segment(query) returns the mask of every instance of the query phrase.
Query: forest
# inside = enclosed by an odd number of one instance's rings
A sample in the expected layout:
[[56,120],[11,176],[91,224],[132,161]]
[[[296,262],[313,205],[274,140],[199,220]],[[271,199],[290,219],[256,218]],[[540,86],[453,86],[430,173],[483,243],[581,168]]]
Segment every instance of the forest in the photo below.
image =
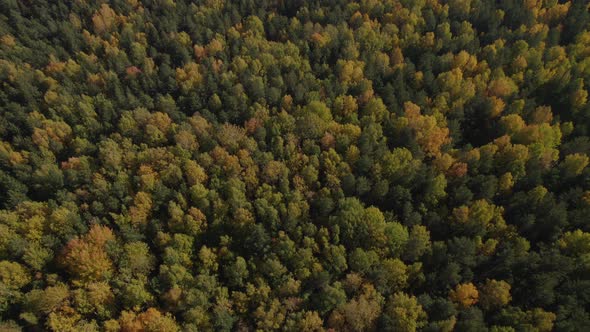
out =
[[590,331],[590,101],[590,4],[585,0],[69,0],[0,0],[0,331],[113,332],[248,331],[438,331],[509,332]]

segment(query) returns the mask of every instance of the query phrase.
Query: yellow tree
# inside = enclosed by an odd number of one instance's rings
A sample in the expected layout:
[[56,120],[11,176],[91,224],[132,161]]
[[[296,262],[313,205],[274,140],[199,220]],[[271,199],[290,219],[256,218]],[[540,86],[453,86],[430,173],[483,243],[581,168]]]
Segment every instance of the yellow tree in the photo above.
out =
[[184,67],[176,69],[176,80],[181,89],[184,93],[188,93],[198,87],[202,81],[202,76],[200,72],[199,65],[193,62],[192,62],[185,65]]
[[174,332],[179,331],[179,328],[173,317],[169,313],[163,314],[155,308],[148,308],[146,311],[139,314],[133,313],[135,312],[124,311],[119,319],[120,331],[125,332]]
[[407,126],[411,129],[417,142],[426,154],[430,156],[434,156],[440,153],[440,150],[443,145],[450,143],[449,129],[445,127],[440,127],[435,117],[430,115],[422,115],[419,106],[411,102],[406,102],[404,105],[404,116],[407,122]]
[[23,287],[29,283],[31,279],[27,271],[23,266],[18,263],[9,261],[0,261],[0,282],[5,286],[11,289],[19,289]]
[[382,311],[383,298],[381,294],[377,292],[372,285],[368,284],[363,286],[361,295],[354,299],[344,304],[340,307],[333,311],[329,318],[328,325],[339,331],[371,331],[375,329],[376,322]]
[[409,332],[414,332],[423,327],[426,323],[427,315],[415,296],[410,295],[400,292],[393,295],[386,304],[384,311],[384,320],[385,328],[392,331]]
[[450,300],[457,304],[460,308],[467,308],[477,303],[479,298],[479,293],[476,287],[471,283],[458,284],[455,289],[450,291],[449,296]]
[[584,154],[578,153],[567,155],[561,165],[560,165],[566,177],[574,177],[581,174],[588,164],[589,164],[590,158]]
[[139,192],[135,195],[133,207],[132,205],[129,210],[129,215],[131,219],[131,224],[138,226],[145,225],[149,216],[151,212],[152,206],[152,201],[151,196],[147,193],[143,192]]
[[109,31],[115,26],[117,16],[113,9],[106,3],[101,5],[100,9],[93,15],[92,20],[95,32],[101,34]]
[[66,246],[60,260],[65,267],[80,283],[84,284],[90,282],[106,280],[112,275],[112,262],[105,249],[108,242],[115,240],[115,236],[109,228],[102,226],[94,225],[87,234],[80,238],[76,238],[70,241]]

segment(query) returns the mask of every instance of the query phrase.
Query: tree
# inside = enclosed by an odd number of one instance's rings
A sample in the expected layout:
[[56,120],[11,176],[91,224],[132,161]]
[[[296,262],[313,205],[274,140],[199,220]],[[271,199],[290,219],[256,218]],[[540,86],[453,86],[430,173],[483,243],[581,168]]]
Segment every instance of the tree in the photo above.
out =
[[569,255],[573,255],[577,257],[581,257],[586,254],[590,253],[590,233],[584,232],[579,229],[572,232],[566,232],[557,242],[559,248]]
[[243,286],[245,280],[248,276],[248,270],[247,263],[243,257],[239,256],[236,259],[234,263],[230,265],[224,270],[224,274],[227,279],[230,286],[237,287]]
[[387,237],[387,242],[392,256],[397,257],[401,255],[409,240],[409,234],[407,228],[397,222],[387,222],[385,228],[385,234]]
[[340,235],[342,241],[348,248],[361,247],[367,248],[376,247],[382,247],[385,243],[386,239],[385,230],[386,223],[383,215],[380,210],[375,207],[364,208],[358,199],[344,199],[339,202],[340,208],[338,214],[330,218],[332,223],[339,227]]
[[0,261],[0,281],[6,286],[11,289],[19,289],[25,286],[31,281],[30,277],[24,267],[18,263],[14,262],[6,261]]
[[183,93],[188,93],[195,89],[199,87],[203,79],[200,70],[199,65],[195,63],[187,63],[184,67],[180,68],[176,68],[176,81],[178,85]]
[[467,308],[477,303],[479,299],[479,293],[476,287],[471,283],[461,284],[457,285],[455,289],[450,291],[449,298],[454,302],[461,308]]
[[134,205],[130,208],[129,212],[130,220],[132,224],[138,226],[142,226],[146,224],[153,204],[151,197],[148,193],[142,192],[138,192],[135,196],[134,201]]
[[409,239],[406,245],[405,250],[402,256],[404,260],[408,260],[413,261],[417,260],[431,248],[430,233],[427,228],[421,225],[414,225],[411,230]]
[[112,275],[113,269],[112,262],[106,250],[106,245],[110,242],[116,240],[112,230],[106,227],[96,225],[91,228],[89,232],[82,237],[73,239],[66,246],[60,260],[65,267],[79,282],[83,283],[106,280]]
[[123,250],[122,257],[119,258],[119,268],[120,272],[125,272],[138,277],[150,275],[149,274],[153,271],[155,263],[155,259],[151,253],[147,243],[137,241],[125,244]]
[[381,313],[383,298],[371,285],[365,285],[360,296],[344,304],[332,312],[329,319],[328,324],[331,327],[344,331],[364,331],[374,329],[377,319]]
[[404,120],[409,128],[413,131],[416,141],[427,155],[433,156],[438,154],[443,145],[450,143],[449,132],[448,128],[439,126],[436,117],[429,115],[422,115],[420,112],[420,107],[412,102],[406,102],[404,105]]
[[590,161],[590,159],[586,155],[575,153],[577,154],[573,154],[567,155],[561,165],[565,177],[568,178],[574,177],[581,174]]
[[311,331],[309,332],[323,331],[325,330],[323,326],[323,321],[317,312],[313,311],[305,311],[299,315],[295,316],[292,320],[293,321],[292,325],[287,324],[288,328],[290,328],[301,331]]
[[488,90],[491,95],[498,97],[506,97],[511,95],[517,91],[518,89],[517,85],[508,77],[500,77],[491,81]]
[[492,279],[488,279],[479,289],[479,302],[482,307],[487,310],[492,309],[496,309],[506,305],[511,301],[511,297],[510,293],[511,285],[504,281],[499,281]]
[[394,150],[386,152],[383,157],[382,168],[383,174],[393,183],[409,183],[413,178],[417,170],[421,164],[419,159],[414,159],[411,152],[405,148],[395,148]]
[[376,287],[382,294],[386,295],[403,290],[407,286],[408,274],[408,268],[400,259],[385,259],[380,264],[376,279]]
[[174,332],[179,331],[179,328],[175,321],[170,314],[163,314],[155,308],[148,308],[146,311],[139,314],[133,313],[135,312],[124,311],[119,319],[119,322],[121,331],[139,331],[154,332],[158,331],[165,332]]
[[99,10],[93,15],[92,20],[94,27],[94,29],[97,34],[101,34],[107,32],[111,30],[115,24],[116,20],[116,14],[112,8],[110,8],[108,4],[102,4]]
[[24,319],[32,324],[36,324],[39,318],[41,318],[57,310],[67,304],[67,300],[69,296],[69,290],[67,286],[62,284],[56,284],[58,285],[48,287],[42,290],[40,289],[35,289],[25,294],[23,301],[24,305]]
[[414,296],[406,294],[402,292],[398,292],[391,296],[387,302],[384,309],[382,319],[383,328],[387,330],[414,332],[421,328],[426,324],[427,314]]

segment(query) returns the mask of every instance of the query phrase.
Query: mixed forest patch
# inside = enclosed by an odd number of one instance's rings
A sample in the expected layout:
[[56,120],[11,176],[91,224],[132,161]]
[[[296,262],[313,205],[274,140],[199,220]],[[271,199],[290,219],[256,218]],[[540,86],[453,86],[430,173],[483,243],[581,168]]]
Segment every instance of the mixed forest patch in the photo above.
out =
[[528,0],[307,0],[172,0],[50,1],[0,0],[0,330],[5,331],[483,331],[590,331],[590,103],[590,15],[588,1]]

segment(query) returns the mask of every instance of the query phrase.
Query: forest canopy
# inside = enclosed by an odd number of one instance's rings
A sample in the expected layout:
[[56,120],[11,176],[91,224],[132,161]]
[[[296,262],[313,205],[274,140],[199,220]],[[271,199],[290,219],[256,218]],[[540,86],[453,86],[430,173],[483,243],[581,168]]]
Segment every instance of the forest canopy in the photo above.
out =
[[0,0],[0,331],[118,331],[135,332],[220,331],[472,331],[506,332],[590,331],[590,103],[590,6],[586,0],[359,0],[195,0],[28,1]]

